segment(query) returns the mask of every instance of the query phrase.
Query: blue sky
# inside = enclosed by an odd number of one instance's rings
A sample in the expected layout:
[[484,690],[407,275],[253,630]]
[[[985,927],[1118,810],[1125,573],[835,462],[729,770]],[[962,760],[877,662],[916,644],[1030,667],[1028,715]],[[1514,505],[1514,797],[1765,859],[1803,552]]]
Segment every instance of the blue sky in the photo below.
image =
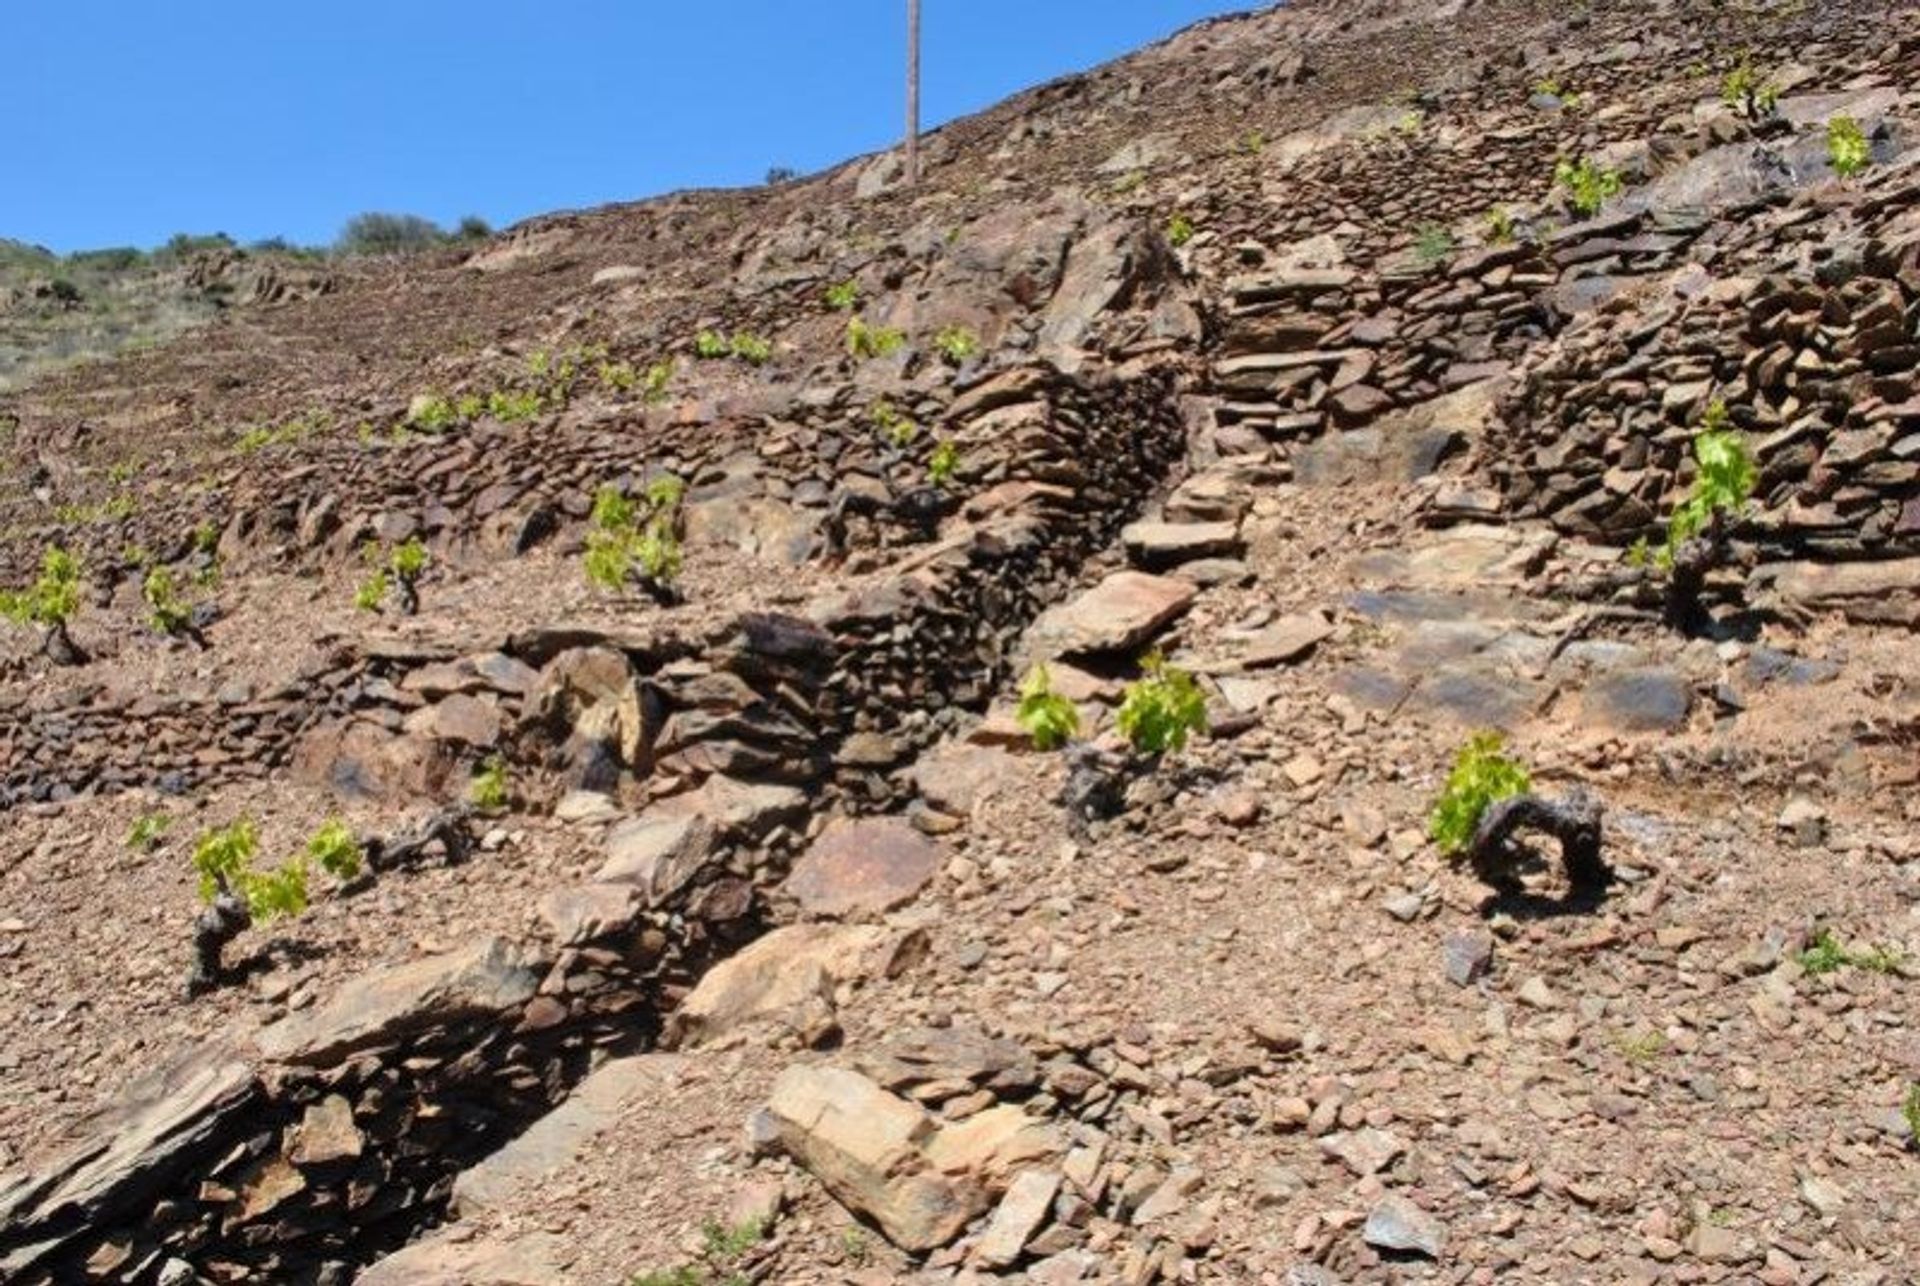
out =
[[[641,197],[677,188],[755,183],[775,164],[808,172],[890,143],[901,128],[905,0],[326,0],[11,0],[0,112],[8,133],[0,195],[0,234],[64,251],[124,244],[151,246],[180,231],[328,243],[352,214],[372,209],[419,213],[447,224],[474,212],[501,226],[536,213]],[[1097,64],[1210,15],[1260,6],[1251,0],[924,0],[923,118],[929,126],[984,107],[1025,86]]]

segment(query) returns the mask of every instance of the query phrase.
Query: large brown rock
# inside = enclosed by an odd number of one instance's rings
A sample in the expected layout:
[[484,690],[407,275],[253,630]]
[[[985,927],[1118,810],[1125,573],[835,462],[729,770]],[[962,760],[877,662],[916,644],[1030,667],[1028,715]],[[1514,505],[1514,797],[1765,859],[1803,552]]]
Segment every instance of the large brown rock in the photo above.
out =
[[1199,591],[1191,582],[1134,571],[1117,572],[1076,598],[1048,610],[1037,620],[1028,634],[1029,647],[1036,657],[1098,653],[1125,653],[1137,650],[1190,607]]
[[944,858],[941,846],[895,818],[875,818],[840,822],[824,832],[797,863],[785,886],[808,915],[842,918],[880,915],[913,899],[941,868]]
[[567,1286],[569,1279],[558,1266],[567,1259],[561,1239],[547,1234],[530,1234],[512,1239],[457,1240],[443,1233],[417,1243],[368,1267],[354,1278],[357,1286]]
[[986,1190],[965,1174],[942,1174],[931,1167],[922,1147],[939,1132],[936,1123],[921,1108],[889,1094],[858,1073],[837,1068],[801,1066],[788,1069],[776,1082],[769,1105],[783,1148],[810,1171],[842,1205],[873,1220],[893,1244],[911,1252],[928,1252],[951,1242],[988,1205]]
[[662,907],[682,890],[715,858],[719,847],[719,830],[710,819],[696,812],[678,812],[668,815],[649,814],[629,819],[614,827],[607,837],[607,859],[594,878],[601,883],[637,885],[648,907]]
[[803,1032],[832,1017],[834,990],[842,984],[889,971],[900,944],[900,935],[876,926],[840,926],[806,924],[781,927],[709,970],[676,1012],[671,1024],[674,1037],[686,1045],[710,1039],[754,1022],[773,1021]]
[[310,1011],[294,1014],[263,1029],[254,1039],[262,1055],[275,1062],[326,1067],[355,1052],[383,1045],[434,1027],[506,1012],[533,998],[540,976],[529,960],[502,939],[492,937],[456,951],[365,975],[345,985],[330,1002]]

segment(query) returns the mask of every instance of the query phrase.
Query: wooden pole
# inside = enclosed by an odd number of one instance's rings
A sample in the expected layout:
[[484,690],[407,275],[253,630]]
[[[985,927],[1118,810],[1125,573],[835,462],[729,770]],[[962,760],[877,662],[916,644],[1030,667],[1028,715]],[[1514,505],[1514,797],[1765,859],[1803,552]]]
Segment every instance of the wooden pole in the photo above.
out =
[[919,178],[919,156],[918,145],[919,123],[921,0],[908,0],[907,132],[905,142],[905,182],[908,187],[916,186]]

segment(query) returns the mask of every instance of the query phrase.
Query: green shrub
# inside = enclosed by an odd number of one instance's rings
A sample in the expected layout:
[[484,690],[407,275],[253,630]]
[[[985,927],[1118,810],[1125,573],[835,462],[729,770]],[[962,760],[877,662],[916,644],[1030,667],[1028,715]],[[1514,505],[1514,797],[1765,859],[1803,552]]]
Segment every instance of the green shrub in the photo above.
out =
[[764,365],[773,355],[773,346],[771,341],[752,332],[743,331],[734,333],[730,342],[731,353],[752,365]]
[[1837,115],[1828,121],[1827,134],[1829,161],[1836,174],[1843,178],[1851,178],[1862,172],[1870,164],[1871,156],[1869,143],[1860,125],[1851,116]]
[[825,293],[825,300],[830,311],[851,312],[858,307],[860,292],[857,281],[849,279],[829,287]]
[[945,488],[954,480],[960,462],[957,446],[949,439],[942,438],[936,444],[928,463],[928,481],[935,487]]
[[1742,112],[1751,120],[1760,120],[1774,114],[1777,108],[1778,89],[1757,72],[1751,63],[1750,56],[1744,56],[1739,64],[1724,77],[1721,84],[1721,99],[1729,107]]
[[489,221],[477,215],[469,215],[462,218],[457,225],[455,236],[458,240],[470,241],[485,240],[491,238],[493,231]]
[[337,881],[345,882],[358,877],[363,867],[364,848],[341,819],[330,819],[310,838],[306,855]]
[[171,826],[173,818],[164,812],[150,812],[142,815],[136,819],[129,831],[126,842],[128,847],[138,852],[150,852],[157,847],[160,841]]
[[1599,213],[1606,201],[1622,190],[1622,179],[1617,171],[1600,166],[1591,157],[1583,157],[1576,161],[1561,160],[1557,165],[1554,176],[1556,185],[1565,190],[1568,206],[1580,217],[1589,218]]
[[469,788],[469,799],[476,808],[488,812],[499,812],[507,808],[510,801],[510,794],[507,765],[503,757],[495,754],[483,762],[472,778]]
[[870,408],[869,416],[873,423],[895,448],[905,450],[918,436],[918,426],[914,421],[896,408],[889,400],[881,399]]
[[1796,960],[1809,975],[1822,976],[1849,967],[1877,973],[1890,973],[1898,968],[1900,960],[1898,953],[1884,948],[1851,949],[1843,945],[1829,928],[1822,927],[1814,936],[1808,947],[1797,955]]
[[612,592],[623,589],[636,570],[651,587],[666,589],[677,579],[682,567],[682,551],[676,530],[675,515],[685,488],[681,479],[665,474],[649,482],[639,503],[611,484],[599,488],[592,511],[583,566],[590,581]]
[[731,346],[725,336],[710,330],[702,330],[695,336],[694,347],[695,357],[704,360],[717,360],[730,356]]
[[533,390],[495,390],[487,396],[487,412],[502,423],[516,423],[536,418],[545,408],[545,401],[540,392]]
[[1467,852],[1487,808],[1502,800],[1528,792],[1531,778],[1523,765],[1504,754],[1504,740],[1498,732],[1486,731],[1473,735],[1459,753],[1429,818],[1428,833],[1445,855],[1453,856]]
[[724,1262],[736,1259],[764,1239],[767,1229],[766,1220],[754,1217],[738,1225],[729,1226],[718,1220],[706,1220],[702,1226],[704,1252],[708,1257]]
[[675,364],[672,359],[668,358],[649,367],[642,382],[642,396],[644,401],[650,404],[664,401],[667,396],[669,384],[675,372]]
[[459,409],[448,397],[433,395],[419,400],[410,408],[406,422],[407,426],[426,432],[439,433],[460,423]]
[[1511,212],[1504,207],[1496,206],[1489,211],[1486,217],[1487,239],[1491,245],[1504,245],[1512,243],[1515,239],[1515,224]]
[[1127,686],[1116,724],[1138,753],[1155,755],[1183,749],[1192,733],[1207,731],[1206,699],[1192,675],[1167,664],[1157,651],[1143,659],[1144,677]]
[[149,610],[149,621],[153,629],[166,635],[179,635],[187,629],[192,619],[192,610],[178,595],[171,572],[166,567],[153,567],[145,574],[141,591]]
[[403,613],[411,615],[415,604],[415,585],[430,563],[430,553],[418,537],[412,537],[383,556],[378,542],[368,541],[362,548],[363,559],[372,568],[355,593],[355,607],[363,611],[378,611],[389,594],[398,589]]
[[336,251],[344,255],[388,255],[416,253],[438,247],[447,241],[446,233],[432,221],[416,215],[370,212],[353,217],[344,227],[336,242]]
[[1709,405],[1692,446],[1698,468],[1689,495],[1676,507],[1669,520],[1664,548],[1654,554],[1654,563],[1670,568],[1682,545],[1705,531],[1719,511],[1737,515],[1750,499],[1757,484],[1757,469],[1741,435],[1731,428],[1726,404],[1718,400]]
[[309,903],[308,872],[303,860],[293,857],[272,873],[256,871],[252,865],[258,849],[257,833],[251,820],[243,817],[226,828],[208,831],[198,839],[191,862],[199,877],[199,899],[210,904],[224,891],[241,898],[255,923],[267,923],[279,918],[300,915]]
[[968,328],[954,326],[942,329],[936,336],[934,342],[935,347],[952,364],[959,365],[977,354],[981,345],[976,334]]
[[849,354],[856,359],[886,358],[899,351],[905,345],[905,334],[897,329],[882,327],[871,327],[859,315],[849,319],[847,331],[847,346]]
[[1177,213],[1169,218],[1166,229],[1166,236],[1169,244],[1176,248],[1183,247],[1191,241],[1196,231],[1192,222],[1185,214]]
[[1442,263],[1453,255],[1455,247],[1454,238],[1448,230],[1440,225],[1429,224],[1420,228],[1415,245],[1415,254],[1421,264],[1431,267]]
[[1908,1129],[1910,1146],[1920,1149],[1920,1082],[1911,1084],[1901,1109],[1903,1118]]
[[1070,699],[1053,692],[1047,667],[1042,663],[1034,666],[1021,684],[1015,719],[1032,738],[1035,749],[1045,752],[1054,750],[1064,745],[1080,732],[1079,710]]
[[78,561],[65,549],[55,546],[47,549],[43,555],[41,574],[35,582],[24,590],[0,591],[0,615],[17,624],[33,624],[53,629],[64,628],[78,609],[81,571]]
[[629,362],[601,362],[597,369],[597,377],[604,387],[616,393],[624,393],[632,391],[639,383],[639,374]]

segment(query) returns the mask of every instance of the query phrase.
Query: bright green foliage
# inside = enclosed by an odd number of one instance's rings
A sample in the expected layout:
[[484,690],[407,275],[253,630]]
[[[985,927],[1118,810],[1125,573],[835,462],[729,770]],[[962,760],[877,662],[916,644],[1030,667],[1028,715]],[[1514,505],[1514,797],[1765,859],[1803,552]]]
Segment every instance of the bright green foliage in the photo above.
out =
[[217,526],[210,521],[205,521],[194,528],[191,538],[194,551],[204,554],[211,554],[218,548],[219,532]]
[[1455,250],[1455,240],[1447,229],[1439,225],[1429,224],[1420,229],[1415,245],[1415,254],[1420,263],[1427,266],[1435,266],[1449,259]]
[[728,1226],[717,1220],[708,1220],[701,1225],[706,1256],[723,1261],[734,1260],[762,1241],[766,1234],[767,1228],[765,1219],[753,1218],[735,1226]]
[[414,581],[423,573],[429,562],[429,553],[417,535],[409,539],[394,549],[389,558],[389,566],[396,577],[405,582]]
[[675,363],[669,358],[648,367],[641,384],[643,400],[650,404],[657,403],[665,400],[669,384],[675,372]]
[[829,308],[834,311],[851,312],[858,306],[860,293],[858,283],[852,279],[831,286],[825,293],[825,300]]
[[545,408],[545,400],[540,392],[533,390],[495,390],[488,395],[486,405],[488,414],[504,423],[516,423],[536,418]]
[[1714,401],[1705,413],[1702,428],[1692,442],[1698,467],[1691,492],[1670,517],[1665,547],[1653,555],[1656,564],[1669,568],[1682,545],[1707,529],[1716,512],[1736,513],[1750,500],[1757,483],[1757,469],[1739,432],[1726,427],[1730,422],[1724,402]]
[[1550,78],[1545,78],[1534,83],[1532,90],[1533,94],[1551,97],[1558,99],[1564,98],[1563,86],[1557,80]]
[[364,850],[349,828],[342,820],[335,818],[328,821],[310,838],[307,849],[308,856],[333,878],[343,882],[356,878],[362,870]]
[[1057,749],[1077,735],[1080,729],[1079,711],[1071,700],[1052,691],[1048,672],[1045,664],[1036,664],[1023,681],[1016,710],[1016,720],[1031,736],[1036,749],[1044,752]]
[[959,365],[978,353],[980,345],[977,335],[967,327],[953,326],[943,329],[935,336],[934,345],[951,364]]
[[632,391],[639,384],[640,374],[629,362],[601,362],[597,369],[597,375],[603,386],[615,392],[624,393]]
[[454,405],[457,418],[463,422],[471,422],[483,414],[487,408],[487,400],[479,395],[470,393],[463,395],[456,400]]
[[1241,149],[1249,155],[1257,156],[1263,152],[1267,142],[1264,132],[1255,128],[1243,135],[1240,142]]
[[1816,933],[1808,947],[1795,958],[1809,975],[1822,976],[1849,966],[1874,973],[1891,973],[1899,966],[1899,954],[1883,948],[1851,949],[1843,945],[1829,928],[1823,927]]
[[891,356],[905,344],[904,332],[891,328],[869,326],[862,317],[854,316],[849,319],[847,334],[847,346],[850,355],[857,359],[883,358]]
[[1920,1081],[1911,1085],[1902,1106],[1902,1116],[1908,1128],[1910,1145],[1920,1149]]
[[1191,241],[1196,231],[1192,222],[1185,214],[1175,213],[1168,221],[1166,232],[1168,242],[1175,248],[1183,247]]
[[682,551],[675,529],[674,514],[684,493],[684,481],[667,473],[649,481],[638,503],[614,485],[603,486],[596,495],[583,565],[589,580],[612,592],[623,588],[636,568],[645,578],[663,586],[672,583],[682,567]]
[[731,353],[754,366],[765,364],[773,356],[773,346],[771,341],[754,333],[742,331],[734,334],[730,340]]
[[1749,57],[1743,57],[1741,63],[1723,78],[1721,85],[1721,99],[1729,107],[1742,112],[1751,120],[1757,121],[1772,115],[1776,110],[1779,90],[1755,70]]
[[76,612],[79,604],[80,568],[78,561],[64,549],[54,545],[44,552],[40,577],[24,590],[0,591],[0,615],[17,624],[35,624],[50,627],[63,626]]
[[1429,834],[1444,854],[1455,855],[1468,851],[1486,809],[1498,802],[1528,792],[1531,778],[1524,765],[1504,754],[1504,740],[1498,732],[1487,731],[1475,734],[1461,750],[1429,818]]
[[435,395],[422,401],[409,412],[407,426],[423,431],[437,433],[452,427],[460,420],[459,410],[454,403],[444,396]]
[[959,464],[959,455],[957,447],[950,439],[941,438],[936,444],[929,460],[928,469],[928,480],[932,486],[946,488],[955,477]]
[[1515,240],[1515,228],[1512,214],[1504,207],[1496,206],[1491,209],[1486,217],[1487,237],[1490,244],[1497,245],[1509,244]]
[[192,861],[199,878],[199,894],[203,902],[212,902],[224,888],[244,900],[251,918],[260,923],[301,914],[308,904],[307,868],[302,858],[292,858],[274,872],[257,872],[252,865],[258,850],[258,837],[251,819],[242,818],[225,828],[206,832],[198,839]]
[[1871,155],[1868,141],[1858,122],[1848,115],[1837,115],[1828,122],[1827,133],[1829,160],[1834,172],[1842,178],[1851,178],[1862,172],[1870,164]]
[[710,330],[702,330],[697,335],[694,342],[694,351],[697,358],[704,360],[717,360],[729,356],[732,348],[725,336]]
[[374,568],[356,589],[354,603],[357,610],[371,612],[377,611],[391,589],[391,583],[385,568]]
[[173,822],[170,815],[159,812],[142,814],[131,827],[126,841],[129,848],[139,852],[152,852]]
[[171,572],[166,567],[154,567],[147,572],[142,585],[142,595],[149,609],[149,622],[157,632],[176,636],[190,625],[192,610],[179,597]]
[[505,809],[509,802],[508,770],[505,761],[500,755],[494,755],[485,760],[471,780],[468,797],[475,807],[488,812],[497,812]]
[[1207,731],[1206,698],[1191,674],[1168,665],[1157,651],[1143,659],[1144,677],[1128,686],[1116,723],[1137,752],[1152,755],[1183,749],[1192,733]]
[[1569,206],[1580,217],[1591,218],[1601,210],[1607,200],[1622,190],[1622,179],[1617,171],[1600,166],[1589,157],[1582,157],[1577,162],[1562,160],[1557,164],[1554,177],[1556,185],[1565,190]]
[[881,399],[870,408],[869,415],[873,423],[897,449],[905,449],[916,439],[919,430],[916,423],[887,400]]

